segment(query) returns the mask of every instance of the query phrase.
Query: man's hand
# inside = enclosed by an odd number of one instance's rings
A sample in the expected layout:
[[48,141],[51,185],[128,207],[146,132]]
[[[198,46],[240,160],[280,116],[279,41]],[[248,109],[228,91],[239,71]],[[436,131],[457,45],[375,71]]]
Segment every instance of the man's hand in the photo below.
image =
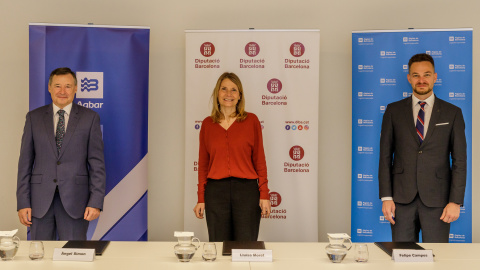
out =
[[203,219],[204,217],[205,203],[197,203],[193,210],[195,214],[196,217],[200,219]]
[[392,201],[394,200],[385,200],[384,202],[383,200],[382,211],[386,219],[393,225],[395,224],[395,203]]
[[100,214],[100,209],[96,208],[88,207],[86,207],[84,215],[84,219],[88,221],[90,221],[94,220],[98,218]]
[[31,220],[31,208],[25,208],[18,210],[18,214],[20,222],[24,225],[28,227],[30,227],[32,223]]
[[460,205],[459,205],[455,203],[451,202],[447,204],[447,205],[444,209],[441,217],[439,218],[443,221],[447,223],[450,223],[455,221],[459,218],[460,214]]

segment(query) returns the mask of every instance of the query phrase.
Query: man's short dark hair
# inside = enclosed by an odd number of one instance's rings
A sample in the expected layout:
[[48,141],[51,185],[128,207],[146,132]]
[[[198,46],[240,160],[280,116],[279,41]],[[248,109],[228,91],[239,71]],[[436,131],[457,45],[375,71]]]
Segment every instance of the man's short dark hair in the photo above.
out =
[[49,85],[51,85],[53,77],[53,76],[58,75],[65,75],[70,74],[73,76],[75,85],[77,85],[77,80],[76,75],[70,68],[66,67],[61,67],[63,68],[58,68],[54,70],[50,73],[49,80]]
[[411,57],[408,63],[408,67],[410,71],[410,69],[411,65],[416,62],[422,62],[427,61],[431,63],[434,69],[435,69],[434,61],[432,57],[429,55],[425,53],[419,53],[421,54],[417,54]]

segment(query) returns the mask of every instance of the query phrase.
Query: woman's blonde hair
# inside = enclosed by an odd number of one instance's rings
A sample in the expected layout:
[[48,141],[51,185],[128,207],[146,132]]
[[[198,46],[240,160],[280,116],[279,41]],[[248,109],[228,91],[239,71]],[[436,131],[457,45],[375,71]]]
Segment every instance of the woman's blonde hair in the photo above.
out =
[[222,81],[225,79],[229,79],[237,86],[239,93],[239,99],[236,105],[236,111],[230,116],[236,117],[236,121],[242,122],[247,116],[247,112],[245,110],[245,101],[242,84],[238,76],[234,73],[224,72],[218,79],[215,87],[212,94],[212,108],[211,117],[214,123],[219,123],[224,117],[220,110],[220,105],[218,101],[218,95]]

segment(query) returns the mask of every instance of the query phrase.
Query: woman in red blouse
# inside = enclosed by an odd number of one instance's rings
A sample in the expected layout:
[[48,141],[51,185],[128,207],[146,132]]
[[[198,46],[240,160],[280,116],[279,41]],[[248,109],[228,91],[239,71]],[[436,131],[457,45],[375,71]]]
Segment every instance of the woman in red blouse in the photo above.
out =
[[245,111],[245,102],[241,80],[233,73],[225,73],[220,76],[212,93],[212,100],[213,106],[211,116],[206,117],[203,121],[200,133],[198,172],[198,202],[194,209],[196,217],[202,219],[206,213],[209,241],[257,241],[258,234],[261,217],[268,218],[271,210],[268,185],[266,161],[263,146],[262,131],[260,123],[256,115]]

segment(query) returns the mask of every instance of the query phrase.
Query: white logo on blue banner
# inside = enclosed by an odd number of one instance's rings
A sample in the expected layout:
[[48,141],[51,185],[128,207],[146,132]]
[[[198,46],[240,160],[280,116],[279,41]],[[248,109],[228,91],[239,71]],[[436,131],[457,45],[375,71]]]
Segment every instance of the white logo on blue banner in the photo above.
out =
[[[352,156],[352,224],[351,228],[352,240],[359,242],[391,241],[391,231],[389,222],[384,219],[381,209],[382,205],[378,191],[378,177],[379,145],[382,119],[387,105],[392,102],[412,96],[412,89],[407,80],[408,61],[412,55],[419,53],[428,53],[435,59],[435,69],[438,74],[438,78],[434,88],[435,95],[442,99],[454,104],[462,109],[466,126],[467,150],[467,185],[464,203],[465,207],[461,209],[460,218],[451,225],[450,242],[472,242],[471,183],[472,82],[472,29],[454,29],[452,30],[421,30],[354,32],[352,36],[352,89],[357,90],[352,92],[352,119],[354,119],[352,127],[352,143],[354,150]],[[365,67],[365,63],[376,68],[370,72],[365,72],[358,67]],[[365,118],[376,124],[365,129]],[[369,175],[372,181],[359,181],[363,175]],[[359,92],[357,89],[368,90],[370,98],[366,98],[365,92]],[[371,40],[371,46],[365,46],[365,40]],[[355,119],[363,119],[362,123],[355,121]],[[373,146],[368,149],[364,146]]]

